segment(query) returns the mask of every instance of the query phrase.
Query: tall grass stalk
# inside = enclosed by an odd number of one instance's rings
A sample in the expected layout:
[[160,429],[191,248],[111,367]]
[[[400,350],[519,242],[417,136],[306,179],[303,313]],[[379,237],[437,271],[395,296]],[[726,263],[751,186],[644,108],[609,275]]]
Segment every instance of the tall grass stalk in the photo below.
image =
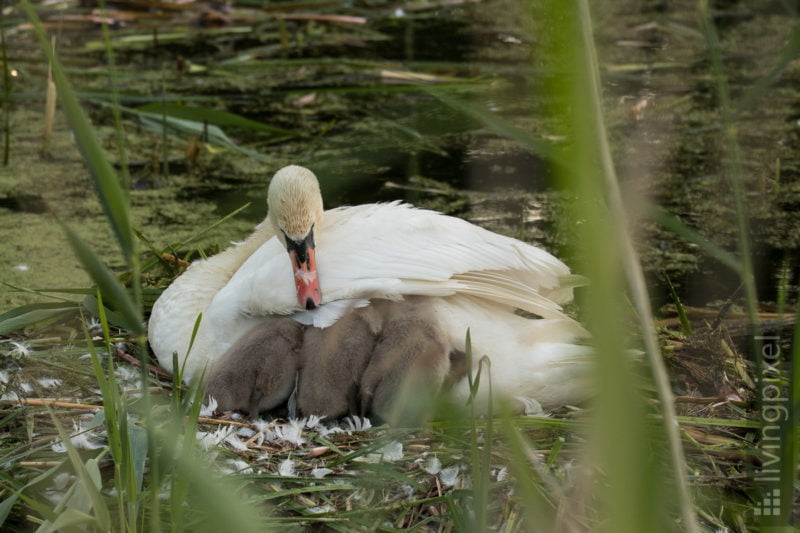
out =
[[[759,410],[762,414],[762,455],[773,455],[765,449],[773,449],[774,443],[768,442],[767,432],[776,422],[763,414],[765,403],[772,400],[767,391],[767,387],[783,389],[783,374],[768,377],[770,368],[776,366],[776,361],[769,362],[765,359],[770,352],[758,334],[758,303],[746,206],[744,173],[735,120],[736,109],[730,95],[723,65],[720,41],[706,0],[699,0],[700,15],[709,54],[719,105],[725,151],[727,155],[726,175],[733,191],[735,211],[738,233],[738,245],[742,266],[741,276],[750,328],[750,340],[758,383],[758,393]],[[788,358],[788,398],[791,403],[787,407],[786,417],[780,424],[780,496],[780,524],[789,526],[794,500],[800,442],[797,424],[800,411],[800,373],[797,366],[800,362],[800,328],[796,325],[793,347]],[[776,81],[781,73],[800,52],[800,28],[796,28],[782,51],[777,65],[745,93],[739,104],[740,111],[749,108],[764,89]],[[757,515],[761,526],[776,525],[774,517]],[[781,313],[786,297],[779,294],[779,314]]]
[[105,0],[99,0],[98,4],[101,12],[101,27],[106,54],[108,75],[111,95],[112,113],[116,135],[118,162],[121,174],[121,179],[124,189],[127,190],[130,186],[130,177],[128,165],[127,146],[125,134],[122,122],[121,109],[119,98],[114,53],[112,45],[110,32],[106,21],[105,12],[106,7]]
[[783,318],[785,312],[789,290],[790,277],[792,271],[788,253],[783,256],[779,272],[780,279],[778,281],[776,303],[776,313],[780,319]]
[[[232,483],[220,480],[199,462],[195,449],[196,422],[202,397],[199,387],[177,404],[165,423],[157,418],[149,388],[146,340],[142,311],[138,243],[133,233],[128,195],[122,187],[77,99],[58,59],[50,48],[40,21],[29,0],[22,0],[21,6],[28,16],[52,67],[54,80],[62,100],[63,109],[94,182],[101,204],[114,231],[131,274],[132,296],[110,272],[91,249],[73,232],[64,226],[68,240],[89,274],[98,286],[98,307],[106,341],[109,363],[108,373],[104,375],[95,352],[92,363],[103,393],[109,447],[115,460],[114,480],[120,501],[119,529],[134,531],[146,523],[149,530],[162,531],[160,501],[165,485],[171,475],[171,487],[181,499],[190,492],[189,501],[200,502],[202,511],[207,512],[213,529],[219,530],[230,527],[237,531],[263,531],[263,519],[241,497]],[[141,360],[141,396],[137,402],[137,415],[133,413],[127,400],[120,395],[113,373],[113,354],[103,302],[112,301],[136,340]],[[97,529],[107,532],[113,528],[106,503],[99,491],[100,478],[87,469],[96,463],[79,464],[63,430],[59,427],[74,467],[92,499]],[[181,525],[179,514],[192,512],[174,503],[171,509],[173,522]],[[142,490],[145,460],[149,466],[149,491]],[[144,428],[137,426],[136,419],[143,419]]]
[[687,241],[698,245],[704,252],[722,263],[741,276],[743,269],[742,263],[736,256],[709,240],[696,230],[692,229],[675,216],[660,208],[654,206],[651,215],[657,222],[665,228],[675,233]]
[[61,101],[61,107],[74,134],[77,145],[90,172],[103,209],[110,222],[125,259],[131,264],[135,261],[137,245],[130,221],[130,211],[127,195],[122,189],[114,171],[107,159],[100,143],[68,80],[60,63],[51,47],[37,14],[29,0],[22,0],[20,5],[27,15],[32,24],[40,45],[52,67],[53,76]]
[[[607,520],[602,526],[606,531],[635,532],[649,529],[662,506],[649,473],[636,471],[647,463],[647,425],[642,399],[634,387],[635,381],[630,362],[625,355],[623,318],[625,307],[621,294],[626,283],[638,315],[641,334],[658,396],[683,530],[691,532],[698,531],[692,499],[689,490],[684,456],[669,383],[657,339],[643,272],[633,245],[604,124],[598,59],[594,43],[591,14],[587,0],[575,0],[566,15],[563,2],[548,2],[548,20],[557,22],[559,48],[557,54],[574,74],[553,89],[566,88],[567,102],[558,114],[567,118],[569,137],[574,142],[574,156],[564,179],[586,202],[581,216],[588,222],[582,225],[580,243],[588,260],[584,267],[592,282],[587,303],[588,320],[597,354],[598,395],[596,435],[600,466],[608,473],[610,488],[601,498]],[[607,208],[596,201],[606,197]]]
[[692,327],[684,307],[671,280],[665,272],[664,276],[675,306],[679,319],[682,333],[687,337],[693,334]]
[[166,73],[166,68],[162,63],[161,70],[161,81],[162,85],[161,96],[161,132],[162,136],[161,140],[162,144],[161,149],[162,166],[161,167],[162,177],[166,178],[169,174],[169,143],[167,113],[167,103],[166,96],[167,92]]
[[[156,456],[156,443],[148,383],[146,338],[141,303],[140,268],[138,245],[132,227],[128,194],[123,188],[101,145],[72,88],[55,53],[48,45],[46,36],[36,13],[28,0],[21,3],[31,22],[50,63],[55,83],[62,101],[62,107],[93,181],[102,207],[113,229],[131,273],[132,296],[127,292],[88,246],[75,234],[65,228],[69,241],[88,273],[97,284],[102,294],[108,295],[125,318],[125,326],[134,333],[141,360],[141,374],[143,410],[149,435],[146,442],[151,459]],[[118,422],[119,432],[112,429],[111,434],[119,437],[117,444],[113,445],[117,452],[115,458],[127,472],[134,464],[128,439],[128,418],[126,405],[120,403],[111,391],[114,382],[103,391],[111,395],[110,413],[117,409],[118,415],[112,421]],[[116,479],[120,491],[124,491],[129,502],[137,502],[137,495],[128,481],[131,477],[120,470]],[[158,486],[151,491],[152,501],[158,502]],[[157,513],[153,524],[158,525]],[[118,424],[109,424],[113,428]]]
[[110,330],[102,302],[102,294],[98,289],[97,296],[99,303],[99,317],[105,343],[107,358],[107,372],[105,372],[88,330],[84,331],[86,336],[94,372],[101,391],[104,409],[103,413],[106,430],[108,446],[114,461],[114,480],[117,496],[119,531],[135,531],[140,499],[139,495],[140,491],[146,453],[146,442],[135,447],[131,435],[132,427],[128,425],[128,398],[120,395],[115,376],[115,370],[110,339]]
[[11,91],[11,74],[9,69],[8,62],[4,27],[0,27],[0,57],[2,60],[3,94],[4,120],[3,128],[4,132],[3,157],[3,166],[8,166],[10,158],[10,131],[11,99],[10,95]]
[[[143,384],[148,383],[147,364],[146,331],[143,322],[141,286],[140,279],[141,267],[138,249],[138,242],[135,237],[131,220],[128,193],[123,188],[71,86],[55,53],[50,46],[37,14],[28,0],[23,0],[20,4],[28,16],[51,66],[54,80],[62,102],[62,107],[93,181],[102,207],[117,238],[120,248],[131,273],[132,296],[124,289],[91,249],[74,232],[66,231],[70,243],[87,271],[103,293],[109,296],[125,318],[125,326],[134,333],[141,360],[141,379]],[[146,417],[150,416],[148,387],[144,386],[143,395]],[[153,440],[148,439],[152,446]]]
[[[468,529],[480,532],[487,531],[490,484],[490,476],[493,439],[493,412],[491,368],[491,361],[486,355],[480,358],[474,378],[472,372],[472,358],[471,337],[469,329],[466,335],[466,358],[468,371],[467,376],[470,392],[469,402],[470,410],[470,421],[472,490],[473,494],[472,507],[474,511],[474,522]],[[476,407],[476,397],[480,385],[481,377],[484,372],[488,388],[488,392],[486,408],[486,423],[482,438],[483,443],[482,450],[479,441],[477,422],[478,414]]]
[[783,425],[781,438],[782,452],[781,462],[782,466],[781,475],[782,507],[787,526],[789,524],[795,504],[796,486],[798,475],[798,467],[800,463],[800,321],[796,321],[792,348],[790,354],[789,363],[789,392],[788,397],[790,401],[788,421]]
[[[111,517],[109,509],[101,490],[102,482],[98,465],[99,457],[90,459],[84,463],[67,433],[49,405],[48,411],[68,454],[69,461],[80,481],[73,486],[73,490],[82,491],[91,503],[87,510],[93,510],[93,515],[81,513],[85,516],[80,516],[80,510],[73,508],[61,509],[55,508],[60,511],[54,522],[53,531],[57,530],[59,522],[86,521],[93,521],[98,531],[111,531]],[[66,498],[61,502],[67,502]]]
[[[556,515],[554,502],[565,504],[563,488],[548,477],[550,465],[543,466],[534,446],[525,438],[515,422],[515,418],[508,413],[502,413],[500,420],[504,438],[512,459],[509,463],[509,468],[516,482],[516,488],[520,491],[521,501],[526,502],[521,511],[530,531],[569,531],[568,525],[572,519],[577,519],[575,515],[565,518]],[[548,460],[554,457],[557,452],[552,449]]]
[[707,0],[700,0],[699,4],[701,19],[709,53],[719,104],[725,150],[727,154],[726,174],[732,189],[737,224],[739,253],[742,266],[741,275],[745,293],[747,312],[754,332],[757,324],[758,302],[753,268],[746,207],[741,155],[738,143],[733,109],[725,76],[719,41],[713,21],[710,14]]

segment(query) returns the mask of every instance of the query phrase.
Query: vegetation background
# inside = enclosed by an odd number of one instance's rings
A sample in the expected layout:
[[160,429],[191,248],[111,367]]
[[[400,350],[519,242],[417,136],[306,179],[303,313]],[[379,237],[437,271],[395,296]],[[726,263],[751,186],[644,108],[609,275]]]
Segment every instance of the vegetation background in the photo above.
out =
[[[0,519],[7,528],[51,530],[262,530],[266,527],[389,530],[745,530],[797,525],[797,386],[792,342],[798,277],[798,7],[789,1],[575,1],[247,2],[5,3],[4,4],[2,24],[3,167],[0,171],[0,282],[0,380],[3,402],[0,408]],[[491,417],[475,417],[469,406],[440,406],[438,420],[420,428],[372,428],[363,420],[281,423],[200,417],[201,399],[177,381],[150,371],[142,321],[161,289],[190,261],[240,239],[264,216],[266,180],[287,163],[307,164],[320,176],[328,206],[398,198],[447,212],[545,247],[593,279],[574,310],[593,332],[598,355],[597,401],[548,416],[510,417],[499,404]],[[767,389],[786,399],[786,416],[773,425]],[[643,350],[641,362],[621,356],[630,346]]]

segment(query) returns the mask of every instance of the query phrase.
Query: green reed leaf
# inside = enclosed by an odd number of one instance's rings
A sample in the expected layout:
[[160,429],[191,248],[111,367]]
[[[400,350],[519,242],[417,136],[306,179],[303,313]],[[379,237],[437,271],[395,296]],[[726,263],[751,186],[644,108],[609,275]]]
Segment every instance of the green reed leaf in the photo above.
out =
[[61,64],[51,46],[35,10],[28,0],[23,0],[20,5],[27,14],[44,53],[50,62],[62,109],[92,178],[103,209],[110,223],[124,255],[129,262],[135,254],[135,239],[130,221],[128,198],[121,186],[115,171],[109,162],[92,126],[80,105],[77,96],[65,74]]
[[68,227],[64,226],[67,239],[84,268],[97,285],[103,295],[105,301],[111,303],[119,314],[123,322],[119,325],[138,334],[144,333],[143,319],[140,311],[131,296],[100,259],[78,235]]

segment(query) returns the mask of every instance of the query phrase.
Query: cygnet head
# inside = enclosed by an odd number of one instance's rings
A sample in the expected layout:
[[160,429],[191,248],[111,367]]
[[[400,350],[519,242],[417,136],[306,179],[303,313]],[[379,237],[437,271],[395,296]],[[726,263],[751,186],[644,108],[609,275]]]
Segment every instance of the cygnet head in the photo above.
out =
[[306,309],[313,309],[319,306],[321,299],[316,267],[314,233],[316,228],[320,227],[323,216],[322,198],[316,176],[309,170],[303,167],[292,165],[280,169],[274,176],[269,186],[267,202],[268,206],[268,219],[275,229],[276,234],[286,247],[291,259],[299,305]]

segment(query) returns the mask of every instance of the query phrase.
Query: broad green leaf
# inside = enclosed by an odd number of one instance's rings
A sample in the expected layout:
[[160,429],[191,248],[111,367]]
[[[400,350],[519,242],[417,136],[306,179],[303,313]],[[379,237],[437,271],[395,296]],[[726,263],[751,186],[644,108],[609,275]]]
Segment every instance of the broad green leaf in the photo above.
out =
[[62,302],[50,303],[30,304],[21,306],[1,315],[0,316],[0,335],[6,334],[20,330],[24,328],[59,316],[77,309],[77,305],[66,305]]
[[102,480],[97,460],[95,458],[91,458],[86,461],[85,465],[87,472],[95,488],[99,491],[102,487]]
[[148,452],[148,437],[146,429],[136,424],[129,420],[128,433],[131,450],[132,459],[135,472],[137,489],[141,491],[146,460]]
[[[81,302],[82,307],[96,317],[100,316],[100,307],[97,298],[93,295],[87,295]],[[104,307],[103,310],[109,322],[116,325],[121,325],[125,323],[125,318],[119,313]]]
[[[234,531],[243,533],[273,531],[264,522],[265,507],[257,507],[249,504],[246,489],[234,478],[222,478],[211,472],[204,462],[196,456],[191,446],[181,446],[181,453],[174,459],[175,474],[189,489],[191,500],[208,511],[209,523],[206,528],[210,531]],[[167,438],[177,439],[177,433]]]
[[8,515],[18,499],[18,497],[16,494],[12,494],[11,496],[0,502],[0,526],[4,523],[8,516]]
[[295,137],[300,135],[295,132],[275,127],[228,112],[207,107],[188,106],[172,103],[159,103],[155,102],[138,107],[135,111],[157,116],[166,115],[170,117],[211,124],[222,127],[228,126],[250,130],[267,132],[280,137]]
[[177,136],[204,135],[208,143],[238,151],[261,162],[269,162],[268,158],[255,151],[238,145],[232,140],[217,126],[205,124],[201,122],[170,117],[154,113],[139,113],[143,126],[154,131],[161,132],[166,128],[167,134]]
[[143,320],[140,313],[131,297],[117,279],[90,248],[68,227],[63,226],[69,242],[82,265],[97,285],[104,296],[104,300],[112,303],[120,316],[121,326],[141,335],[144,331]]
[[85,513],[73,508],[67,508],[52,522],[45,522],[41,527],[37,529],[37,533],[52,533],[50,532],[69,530],[74,526],[91,523],[96,520],[93,516]]

